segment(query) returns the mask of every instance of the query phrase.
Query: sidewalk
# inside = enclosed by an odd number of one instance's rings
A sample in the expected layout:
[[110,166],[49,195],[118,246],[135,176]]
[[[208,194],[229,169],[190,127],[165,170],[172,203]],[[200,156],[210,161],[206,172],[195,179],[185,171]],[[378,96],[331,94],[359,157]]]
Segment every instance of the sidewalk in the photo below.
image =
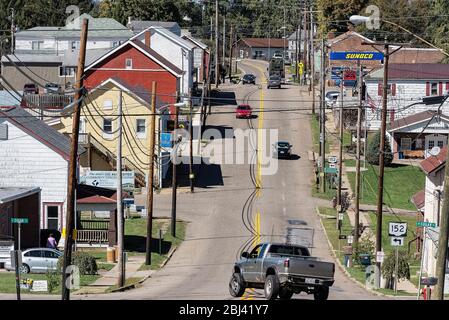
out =
[[[76,295],[87,294],[104,293],[111,287],[117,285],[118,273],[118,264],[116,264],[113,269],[102,274],[100,278],[90,285],[82,288],[74,293]],[[137,271],[145,262],[145,255],[140,255],[138,256],[128,256],[128,260],[126,263],[126,270],[125,274],[126,280],[139,278],[142,279],[150,277],[156,271],[152,270]]]
[[[370,239],[375,242],[375,230],[372,230],[371,224],[371,220],[368,214],[369,211],[376,211],[378,206],[372,205],[359,205],[359,223],[363,223],[363,225],[367,227],[362,234],[362,236],[368,233],[368,230],[371,230],[371,235]],[[342,178],[342,192],[348,192],[351,198],[352,198],[354,194],[347,176],[346,172],[354,172],[356,167],[346,167],[343,163]],[[337,141],[338,132],[334,125],[333,113],[327,113],[328,119],[326,122],[326,128],[332,140]],[[409,280],[405,280],[398,282],[398,290],[402,290],[408,293],[417,293],[417,289]],[[410,215],[415,216],[416,212],[401,209],[391,208],[384,206],[383,212],[388,213],[393,213],[401,215]],[[347,212],[350,223],[353,228],[355,225],[355,212],[353,207],[351,206]],[[333,143],[329,151],[331,155],[339,155],[339,143]],[[343,153],[343,159],[352,158]]]

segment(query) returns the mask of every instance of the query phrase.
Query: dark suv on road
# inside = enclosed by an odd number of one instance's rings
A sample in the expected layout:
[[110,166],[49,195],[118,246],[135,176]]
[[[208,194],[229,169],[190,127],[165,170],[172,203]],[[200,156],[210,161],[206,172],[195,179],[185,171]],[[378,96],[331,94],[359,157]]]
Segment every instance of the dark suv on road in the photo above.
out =
[[254,84],[255,86],[256,82],[256,77],[254,75],[250,74],[245,74],[242,79],[242,84]]

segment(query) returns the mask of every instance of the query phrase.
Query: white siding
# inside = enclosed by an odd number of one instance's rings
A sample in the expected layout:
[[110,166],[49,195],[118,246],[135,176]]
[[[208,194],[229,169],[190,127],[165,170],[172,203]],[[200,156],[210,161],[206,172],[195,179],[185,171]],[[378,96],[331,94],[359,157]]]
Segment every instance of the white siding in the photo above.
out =
[[[41,41],[45,42],[41,46],[41,50],[58,52],[58,54],[64,54],[65,50],[71,49],[71,45],[72,41],[77,41],[75,40],[60,40],[56,41],[55,39],[50,38],[48,39],[37,39],[34,41]],[[113,41],[109,41],[103,40],[99,41],[93,40],[89,40],[87,43],[87,50],[92,49],[107,49],[113,47]],[[32,50],[32,40],[19,40],[19,39],[15,41],[16,45],[16,51],[28,51]],[[125,40],[121,40],[122,42]]]
[[[64,217],[65,207],[67,192],[67,178],[68,162],[60,155],[41,142],[30,136],[6,120],[8,127],[8,140],[4,141],[0,140],[0,187],[39,187],[42,189],[41,196],[41,203],[63,203],[63,212],[62,216]],[[43,214],[41,214],[41,228],[45,228]]]
[[[444,176],[444,169],[432,174],[427,176],[426,179],[425,194],[424,221],[434,222],[438,224],[438,199],[435,192],[438,188],[442,190],[443,186]],[[426,239],[424,244],[425,248],[425,254],[423,264],[423,270],[430,276],[435,276],[436,259],[437,249],[432,240]],[[442,200],[441,203],[442,206]]]
[[[390,111],[394,109],[394,118],[395,120],[428,110],[438,110],[438,105],[427,106],[423,104],[414,106],[404,109],[406,107],[421,100],[422,98],[426,96],[426,81],[407,81],[403,80],[399,81],[389,81],[396,84],[396,96],[388,95],[388,106],[387,123],[391,122]],[[374,102],[377,107],[374,111],[369,105],[366,112],[367,125],[370,130],[375,131],[380,129],[381,121],[381,115],[382,97],[378,95],[378,81],[366,80],[367,93]],[[441,109],[444,114],[449,114],[449,103],[445,103]],[[430,81],[433,82],[443,82],[443,94],[445,91],[446,80],[442,81]]]

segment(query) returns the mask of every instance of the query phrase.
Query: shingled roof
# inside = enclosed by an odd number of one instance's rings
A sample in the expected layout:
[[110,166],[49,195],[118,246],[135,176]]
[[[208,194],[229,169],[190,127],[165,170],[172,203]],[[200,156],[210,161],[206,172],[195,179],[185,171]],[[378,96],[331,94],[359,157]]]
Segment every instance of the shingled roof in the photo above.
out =
[[[3,118],[15,125],[25,132],[37,139],[62,156],[64,159],[69,160],[70,156],[71,139],[45,123],[20,107],[12,107],[14,108],[0,109],[0,120]],[[84,153],[85,149],[79,146],[78,151],[78,155]]]
[[288,40],[286,39],[284,43],[284,39],[274,38],[269,39],[267,38],[244,38],[240,40],[245,43],[247,46],[257,48],[269,48],[267,47],[276,48],[283,48],[285,44],[286,48],[288,45]]
[[434,156],[430,156],[424,160],[420,162],[420,166],[421,168],[427,175],[444,166],[445,164],[448,148],[448,146],[444,146],[440,151],[438,155]]

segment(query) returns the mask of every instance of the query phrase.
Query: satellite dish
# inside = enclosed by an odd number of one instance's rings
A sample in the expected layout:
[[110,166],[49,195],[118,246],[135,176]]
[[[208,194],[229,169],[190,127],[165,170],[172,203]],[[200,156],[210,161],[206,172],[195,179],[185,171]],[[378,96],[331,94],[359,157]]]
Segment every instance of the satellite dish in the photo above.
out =
[[441,149],[440,147],[436,146],[432,148],[429,153],[433,156],[437,156],[440,153]]

